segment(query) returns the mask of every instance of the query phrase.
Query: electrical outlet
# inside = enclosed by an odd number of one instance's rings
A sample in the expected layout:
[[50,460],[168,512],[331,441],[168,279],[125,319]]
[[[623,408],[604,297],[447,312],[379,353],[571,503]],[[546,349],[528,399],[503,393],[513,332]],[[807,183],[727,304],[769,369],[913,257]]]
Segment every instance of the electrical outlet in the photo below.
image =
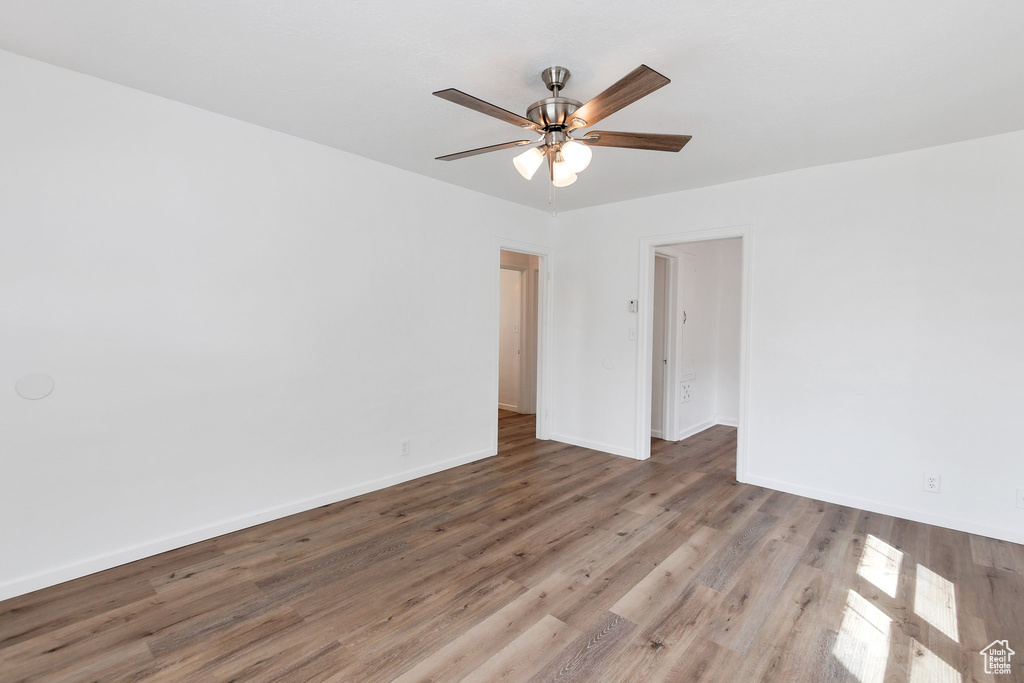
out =
[[402,440],[400,448],[400,454],[403,458],[409,456],[410,452],[410,440]]
[[689,401],[692,397],[692,383],[688,382],[682,382],[681,385],[681,402]]
[[1024,489],[1017,489],[1016,494],[1016,506],[1019,508],[1024,508]]
[[941,476],[932,474],[924,474],[924,490],[927,492],[936,493],[940,493],[941,487]]

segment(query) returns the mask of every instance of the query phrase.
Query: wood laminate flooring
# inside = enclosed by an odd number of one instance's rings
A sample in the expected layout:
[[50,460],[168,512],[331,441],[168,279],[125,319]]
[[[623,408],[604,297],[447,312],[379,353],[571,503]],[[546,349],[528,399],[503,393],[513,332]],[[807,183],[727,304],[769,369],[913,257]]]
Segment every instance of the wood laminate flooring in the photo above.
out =
[[[738,483],[734,480],[735,429],[718,426],[676,444],[655,439],[651,460],[639,462],[535,438],[532,416],[501,415],[498,456],[173,551],[0,603],[0,680],[393,681],[695,681],[1020,681],[1024,656],[1024,547]],[[986,676],[980,650],[995,639],[1006,639],[1018,652],[1012,676]]]

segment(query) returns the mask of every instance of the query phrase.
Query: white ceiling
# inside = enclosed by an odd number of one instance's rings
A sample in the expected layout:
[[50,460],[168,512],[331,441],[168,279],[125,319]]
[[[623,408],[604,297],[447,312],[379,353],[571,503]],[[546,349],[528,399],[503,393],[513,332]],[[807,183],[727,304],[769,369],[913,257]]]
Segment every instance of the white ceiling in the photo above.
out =
[[245,120],[532,207],[546,209],[547,189],[541,173],[527,183],[511,167],[515,149],[452,162],[433,161],[435,156],[523,137],[517,128],[431,96],[432,91],[452,86],[519,113],[547,93],[538,76],[543,67],[564,65],[574,73],[564,95],[585,101],[643,62],[672,79],[671,84],[598,124],[607,130],[692,134],[695,138],[680,154],[597,148],[592,164],[575,185],[558,192],[559,209],[570,209],[1024,129],[1024,4],[1021,0],[703,1],[653,0],[583,3],[536,1],[417,2],[294,0],[1,0],[0,48]]

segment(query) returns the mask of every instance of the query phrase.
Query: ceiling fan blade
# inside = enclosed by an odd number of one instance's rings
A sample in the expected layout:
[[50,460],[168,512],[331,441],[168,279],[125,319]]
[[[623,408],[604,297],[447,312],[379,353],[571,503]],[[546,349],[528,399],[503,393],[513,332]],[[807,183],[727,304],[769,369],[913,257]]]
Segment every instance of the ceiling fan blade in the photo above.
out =
[[604,91],[583,105],[571,115],[569,130],[591,126],[615,112],[662,87],[670,83],[670,79],[642,64]]
[[464,158],[486,153],[510,148],[530,144],[531,140],[518,140],[469,150],[443,156],[437,157],[436,160],[441,160],[450,161]]
[[538,125],[524,117],[484,101],[453,88],[433,92],[433,95],[454,103],[512,124],[522,128],[534,130],[538,129]]
[[655,134],[600,131],[590,131],[581,139],[589,145],[674,152],[678,152],[691,140],[692,136],[686,135]]

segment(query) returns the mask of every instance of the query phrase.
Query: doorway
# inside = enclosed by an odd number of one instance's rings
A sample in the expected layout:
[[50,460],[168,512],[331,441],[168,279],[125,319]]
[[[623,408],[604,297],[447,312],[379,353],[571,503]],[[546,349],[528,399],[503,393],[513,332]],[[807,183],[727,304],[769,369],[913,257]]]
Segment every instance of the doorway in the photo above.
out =
[[737,428],[737,478],[743,482],[746,471],[745,435],[747,374],[746,359],[751,228],[744,227],[641,239],[641,303],[638,322],[637,459],[650,458],[651,438],[679,441],[718,424]]
[[[549,304],[550,278],[548,274],[550,251],[541,247],[499,241],[497,285],[496,405],[495,414],[498,419],[517,419],[523,428],[535,432],[537,439],[546,439],[548,422],[546,377],[546,348],[550,311]],[[497,449],[497,424],[495,424],[495,453]]]

